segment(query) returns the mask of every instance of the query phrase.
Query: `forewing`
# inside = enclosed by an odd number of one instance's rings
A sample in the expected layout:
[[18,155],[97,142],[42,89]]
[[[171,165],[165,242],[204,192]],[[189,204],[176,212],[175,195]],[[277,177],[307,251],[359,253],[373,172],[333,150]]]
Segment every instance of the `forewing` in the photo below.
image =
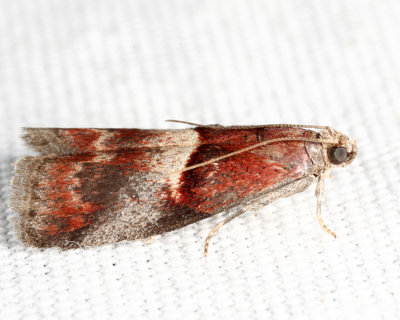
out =
[[131,129],[117,129],[71,128],[67,129],[53,128],[24,128],[24,133],[23,138],[30,146],[42,154],[50,154],[65,155],[78,154],[92,152],[106,152],[124,149],[157,148],[181,146],[189,146],[197,143],[197,134],[193,129],[171,130],[153,130]]
[[18,212],[17,227],[20,237],[26,244],[42,247],[54,246],[67,247],[74,246],[71,241],[86,245],[92,245],[115,242],[120,240],[141,238],[153,229],[170,201],[169,195],[172,188],[166,173],[181,169],[191,152],[191,148],[175,148],[174,152],[169,148],[155,150],[151,149],[142,149],[60,156],[25,157],[16,163],[16,172],[12,183],[14,190],[10,203],[11,207]]

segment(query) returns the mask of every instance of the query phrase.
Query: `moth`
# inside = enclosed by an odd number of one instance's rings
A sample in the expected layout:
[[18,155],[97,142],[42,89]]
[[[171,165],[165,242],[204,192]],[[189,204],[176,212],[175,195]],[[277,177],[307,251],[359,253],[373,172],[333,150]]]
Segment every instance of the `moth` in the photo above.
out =
[[143,239],[177,229],[224,211],[232,214],[211,230],[206,239],[204,251],[206,256],[211,237],[220,227],[248,210],[254,210],[273,201],[303,191],[317,180],[317,218],[322,228],[330,234],[336,236],[323,222],[321,216],[321,203],[324,176],[328,169],[348,166],[357,155],[357,146],[355,141],[331,127],[280,124],[276,125],[242,126],[200,125],[181,121],[174,121],[194,125],[195,128],[168,130],[122,129],[93,129],[25,128],[24,140],[42,155],[24,157],[15,164],[15,175],[12,181],[13,193],[9,204],[17,213],[15,224],[19,239],[27,246],[72,248],[103,245],[125,240]]

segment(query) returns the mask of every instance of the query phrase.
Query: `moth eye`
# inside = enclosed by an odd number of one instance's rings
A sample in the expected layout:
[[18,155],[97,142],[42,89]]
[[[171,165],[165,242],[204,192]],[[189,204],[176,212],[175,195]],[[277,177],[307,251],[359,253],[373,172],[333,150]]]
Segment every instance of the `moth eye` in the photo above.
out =
[[337,147],[332,147],[330,148],[328,153],[329,159],[333,164],[337,165],[341,164],[346,161],[348,157],[348,153],[345,147],[341,146]]

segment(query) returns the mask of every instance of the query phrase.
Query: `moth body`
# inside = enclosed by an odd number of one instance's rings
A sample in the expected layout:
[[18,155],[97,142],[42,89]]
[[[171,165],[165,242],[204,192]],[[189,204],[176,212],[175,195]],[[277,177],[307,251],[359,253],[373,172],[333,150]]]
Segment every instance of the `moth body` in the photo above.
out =
[[11,207],[18,213],[15,222],[18,234],[23,243],[30,246],[71,248],[101,245],[120,241],[146,238],[180,228],[223,211],[259,203],[267,204],[275,200],[304,190],[328,169],[349,164],[357,153],[355,142],[330,127],[317,132],[303,127],[275,126],[226,127],[220,126],[199,126],[192,129],[170,130],[116,129],[77,129],[25,128],[25,140],[42,155],[25,157],[16,163],[15,176],[12,183],[14,190],[10,203]]

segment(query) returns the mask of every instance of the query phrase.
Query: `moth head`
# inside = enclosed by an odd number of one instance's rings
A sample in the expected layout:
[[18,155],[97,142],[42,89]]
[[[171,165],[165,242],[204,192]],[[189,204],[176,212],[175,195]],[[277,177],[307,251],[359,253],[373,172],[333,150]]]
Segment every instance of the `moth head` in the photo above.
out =
[[321,138],[327,142],[325,145],[325,152],[324,156],[326,165],[329,167],[344,167],[350,164],[355,158],[358,152],[357,147],[355,140],[332,128],[328,128],[327,130],[322,130],[320,133]]

